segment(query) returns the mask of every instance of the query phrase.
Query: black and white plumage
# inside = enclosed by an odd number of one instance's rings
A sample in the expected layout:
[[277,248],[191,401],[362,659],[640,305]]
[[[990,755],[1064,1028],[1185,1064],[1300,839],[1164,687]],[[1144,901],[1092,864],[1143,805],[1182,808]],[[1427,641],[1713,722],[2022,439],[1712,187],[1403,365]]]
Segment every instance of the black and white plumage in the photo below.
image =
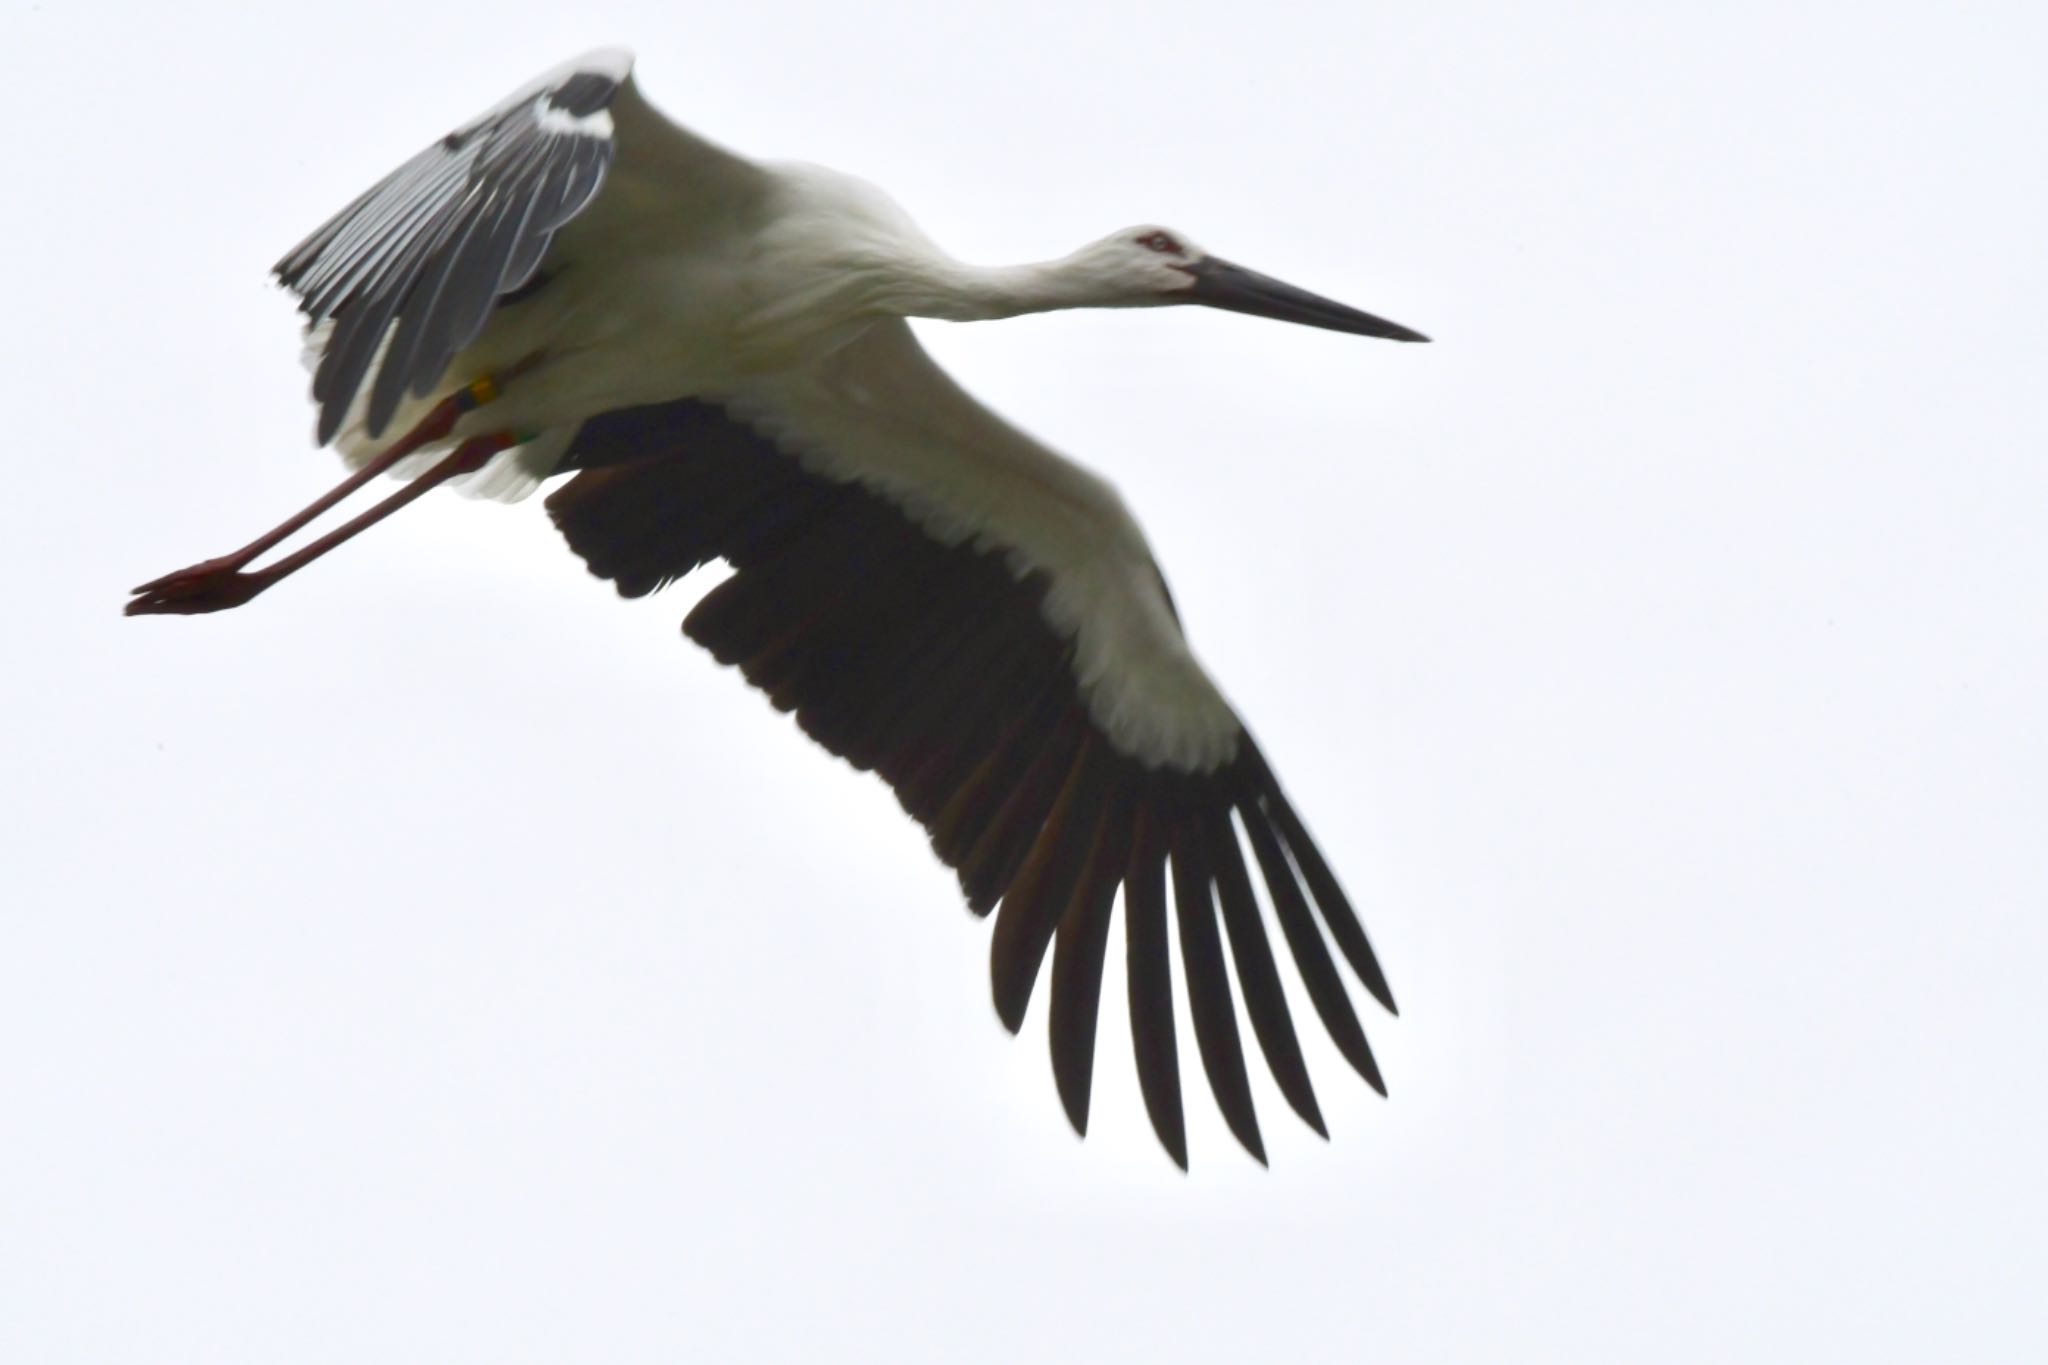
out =
[[[130,612],[193,612],[237,605],[384,513],[382,508],[268,570],[244,572],[250,560],[380,468],[438,460],[391,507],[444,478],[476,475],[513,494],[552,474],[573,473],[547,506],[572,548],[626,597],[647,594],[715,559],[736,570],[690,612],[684,631],[763,690],[823,746],[888,780],[981,915],[995,911],[991,974],[998,1015],[1014,1032],[1050,953],[1049,1026],[1057,1087],[1073,1125],[1085,1132],[1101,975],[1116,904],[1123,905],[1132,1032],[1144,1100],[1161,1143],[1187,1164],[1173,1013],[1169,907],[1202,1068],[1231,1131],[1264,1159],[1230,979],[1280,1092],[1307,1123],[1324,1132],[1267,926],[1275,922],[1316,1013],[1342,1053],[1374,1089],[1385,1090],[1336,960],[1391,1012],[1394,1000],[1357,917],[1251,737],[1193,656],[1143,535],[1111,487],[1000,420],[955,385],[918,346],[905,317],[994,318],[1053,308],[1200,303],[1393,340],[1420,335],[1212,257],[1162,227],[1127,228],[1054,263],[974,268],[944,254],[879,190],[820,167],[748,162],[672,125],[639,97],[625,53],[601,51],[561,68],[421,153],[307,239],[276,267],[309,318],[321,441],[334,436],[360,473],[327,499],[243,551],[143,586]],[[378,452],[387,428],[408,435]]]
[[612,153],[610,106],[630,66],[621,53],[599,54],[541,79],[418,154],[301,243],[274,268],[280,281],[300,296],[307,317],[332,324],[315,371],[313,394],[320,407],[318,438],[323,445],[335,436],[389,329],[367,410],[367,435],[380,435],[405,392],[426,397],[458,351],[477,335],[494,304],[530,280],[559,227],[584,209],[601,184]]

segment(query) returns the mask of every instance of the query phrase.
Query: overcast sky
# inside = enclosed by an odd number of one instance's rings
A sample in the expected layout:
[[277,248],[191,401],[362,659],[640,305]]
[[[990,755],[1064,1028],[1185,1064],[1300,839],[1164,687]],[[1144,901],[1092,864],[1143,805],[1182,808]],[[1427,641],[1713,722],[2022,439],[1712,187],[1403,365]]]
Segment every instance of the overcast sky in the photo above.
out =
[[[0,683],[0,1360],[42,1362],[2041,1359],[2048,914],[2048,117],[2039,4],[1477,7],[1346,4],[355,4],[321,7],[11,2],[0,13],[0,66],[12,103],[0,376],[11,461],[0,539],[13,616]],[[1128,222],[1166,222],[1225,255],[1433,334],[1422,349],[1179,309],[920,328],[939,357],[996,408],[1114,479],[1147,527],[1198,650],[1254,729],[1363,911],[1404,1011],[1367,1017],[1393,1096],[1379,1101],[1305,1030],[1333,1141],[1300,1128],[1259,1075],[1271,1171],[1238,1151],[1205,1101],[1190,1104],[1193,1173],[1180,1175],[1149,1135],[1112,986],[1088,1140],[1069,1132],[1045,1060],[1042,996],[1014,1042],[988,1004],[986,934],[885,787],[838,764],[675,632],[691,590],[628,604],[585,575],[540,513],[438,494],[246,610],[202,619],[122,619],[128,585],[237,544],[337,476],[314,450],[292,308],[264,274],[281,251],[405,156],[558,60],[614,41],[637,48],[645,92],[675,117],[744,152],[811,159],[875,179],[964,259],[1045,259]]]

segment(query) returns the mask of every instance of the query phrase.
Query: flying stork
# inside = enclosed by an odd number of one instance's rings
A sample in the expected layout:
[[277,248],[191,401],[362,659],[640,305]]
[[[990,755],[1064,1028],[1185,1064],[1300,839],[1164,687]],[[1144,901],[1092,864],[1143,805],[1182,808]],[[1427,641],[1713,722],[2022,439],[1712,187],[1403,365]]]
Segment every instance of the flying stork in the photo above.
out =
[[[1389,1013],[1396,1005],[1359,920],[1251,736],[1189,649],[1160,570],[1116,491],[979,405],[928,358],[905,319],[994,319],[1061,308],[1200,304],[1360,335],[1423,342],[1421,334],[1235,265],[1158,225],[1122,229],[1053,262],[988,269],[953,260],[874,186],[813,165],[755,163],[674,125],[641,97],[626,51],[599,50],[554,70],[409,160],[318,229],[274,267],[305,313],[319,444],[334,444],[355,473],[327,495],[241,550],[143,584],[128,614],[201,613],[237,606],[434,486],[454,478],[506,498],[567,472],[545,507],[575,553],[627,598],[649,594],[717,558],[735,570],[688,613],[683,632],[743,674],[825,748],[889,782],[981,916],[995,911],[991,969],[997,1015],[1015,1033],[1050,950],[1049,1036],[1057,1090],[1074,1129],[1086,1134],[1098,999],[1114,905],[1122,898],[1132,1039],[1143,1099],[1159,1141],[1186,1168],[1167,917],[1171,906],[1195,1043],[1218,1107],[1238,1141],[1264,1162],[1223,945],[1257,1044],[1285,1100],[1319,1135],[1327,1133],[1292,1024],[1252,869],[1314,1009],[1343,1057],[1382,1095],[1386,1090],[1328,943]],[[385,471],[411,481],[360,516],[263,569],[256,559]]]

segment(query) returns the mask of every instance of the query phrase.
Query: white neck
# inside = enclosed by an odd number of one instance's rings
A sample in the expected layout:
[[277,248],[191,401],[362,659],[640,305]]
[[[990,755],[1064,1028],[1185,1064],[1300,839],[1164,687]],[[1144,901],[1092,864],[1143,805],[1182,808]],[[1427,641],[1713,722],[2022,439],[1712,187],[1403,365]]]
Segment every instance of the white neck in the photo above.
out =
[[784,259],[774,262],[768,297],[753,313],[756,324],[794,329],[834,315],[849,321],[879,313],[963,321],[996,319],[1063,308],[1113,305],[1129,301],[1129,290],[1086,248],[1060,260],[1009,266],[975,266],[954,259],[935,245],[888,195],[860,180],[825,168],[790,162],[777,166],[793,208],[774,240]]
[[922,259],[900,273],[883,289],[884,307],[901,315],[960,321],[996,320],[1030,313],[1107,304],[1097,281],[1075,270],[1071,259],[1009,266],[976,266],[941,257]]

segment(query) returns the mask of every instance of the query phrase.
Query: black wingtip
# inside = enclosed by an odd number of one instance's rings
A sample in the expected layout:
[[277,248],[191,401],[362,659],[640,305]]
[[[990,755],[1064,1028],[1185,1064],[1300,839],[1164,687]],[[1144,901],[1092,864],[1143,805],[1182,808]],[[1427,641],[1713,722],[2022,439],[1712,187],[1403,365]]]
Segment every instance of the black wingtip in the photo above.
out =
[[1399,1017],[1399,1011],[1388,983],[1376,959],[1368,947],[1359,957],[1363,960],[1354,959],[1361,982],[1372,996],[1391,1016]]
[[1077,1137],[1086,1138],[1090,1106],[1090,1087],[1085,1077],[1077,1083],[1071,1080],[1062,1072],[1056,1069],[1055,1074],[1056,1087],[1065,1113]]
[[1184,1116],[1177,1076],[1140,1072],[1141,1094],[1150,1124],[1159,1143],[1173,1161],[1185,1173],[1190,1169]]
[[1129,1020],[1141,1094],[1148,1118],[1161,1145],[1184,1173],[1189,1167],[1174,1028],[1166,914],[1165,871],[1166,853],[1165,836],[1149,799],[1140,799],[1135,809],[1134,831],[1125,884]]
[[[1206,824],[1218,904],[1234,960],[1239,994],[1270,1072],[1291,1109],[1311,1127],[1323,1132],[1323,1123],[1313,1087],[1285,1001],[1284,991],[1229,810],[1211,809]],[[1255,811],[1247,819],[1259,819]]]
[[1266,809],[1321,913],[1326,927],[1363,987],[1391,1014],[1399,1015],[1390,987],[1356,913],[1300,819],[1287,800],[1271,770],[1254,746],[1247,746],[1246,759],[1253,783],[1262,795]]
[[1306,1125],[1320,1137],[1327,1141],[1330,1136],[1324,1119],[1317,1104],[1311,1095],[1307,1108],[1297,1105],[1291,1106]]
[[1006,983],[998,964],[992,964],[991,981],[994,1007],[999,1019],[1008,1033],[1014,1036],[1020,1032],[1028,1008],[1031,981],[1027,980],[1021,992],[1006,988]]
[[1129,801],[1119,798],[1107,813],[1084,871],[1055,936],[1048,1015],[1048,1042],[1057,1090],[1074,1131],[1085,1138],[1088,1119],[1101,984],[1116,890],[1128,865],[1132,846],[1132,821]]
[[1356,1056],[1346,1055],[1354,1068],[1372,1089],[1383,1098],[1389,1098],[1388,1088],[1373,1056],[1368,1047]]

